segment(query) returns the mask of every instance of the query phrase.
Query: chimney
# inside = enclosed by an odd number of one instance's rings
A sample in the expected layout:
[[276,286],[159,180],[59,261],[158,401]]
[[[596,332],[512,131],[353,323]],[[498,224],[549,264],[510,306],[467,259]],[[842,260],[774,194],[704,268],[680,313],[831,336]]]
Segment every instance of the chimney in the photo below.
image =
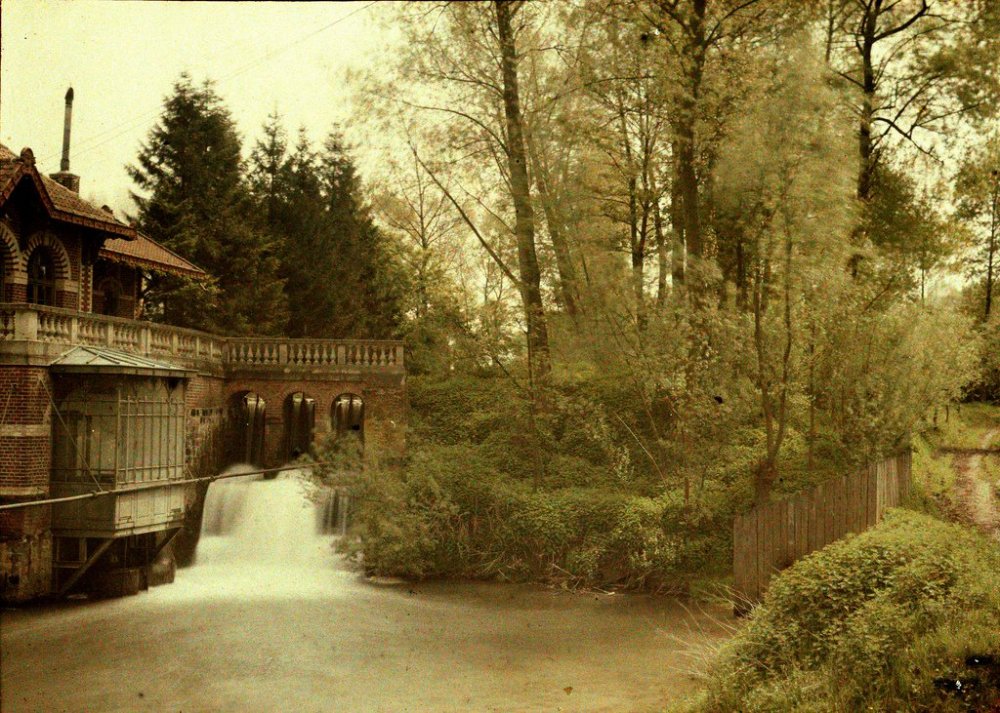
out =
[[74,94],[71,86],[65,96],[65,106],[63,139],[62,156],[60,164],[60,173],[50,174],[51,178],[72,191],[79,193],[80,179],[77,175],[70,173],[70,158],[69,160],[72,115],[72,107]]

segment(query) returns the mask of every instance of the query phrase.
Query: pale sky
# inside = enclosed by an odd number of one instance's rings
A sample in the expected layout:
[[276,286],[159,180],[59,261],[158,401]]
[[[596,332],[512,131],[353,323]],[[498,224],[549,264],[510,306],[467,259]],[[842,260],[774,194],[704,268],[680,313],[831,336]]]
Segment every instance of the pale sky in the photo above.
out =
[[314,141],[320,140],[334,121],[345,125],[363,163],[365,138],[363,117],[352,115],[350,91],[345,86],[346,72],[376,69],[394,40],[378,20],[388,8],[366,2],[348,3],[237,2],[230,3],[120,2],[85,0],[2,0],[2,54],[0,72],[0,141],[16,153],[30,145],[40,168],[47,173],[58,171],[62,140],[64,94],[71,84],[75,90],[70,169],[81,177],[81,196],[111,207],[119,214],[133,208],[127,194],[132,185],[125,171],[155,121],[174,80],[186,69],[197,82],[210,77],[235,119],[247,152],[267,115],[277,107],[291,135],[304,124]]

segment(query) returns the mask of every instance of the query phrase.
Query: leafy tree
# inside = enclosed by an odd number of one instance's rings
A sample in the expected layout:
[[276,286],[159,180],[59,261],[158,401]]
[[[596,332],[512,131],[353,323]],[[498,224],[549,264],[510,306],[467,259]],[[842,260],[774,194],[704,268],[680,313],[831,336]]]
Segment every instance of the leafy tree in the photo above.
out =
[[741,120],[735,124],[722,152],[717,200],[746,247],[753,359],[744,366],[758,393],[766,443],[754,478],[757,501],[766,500],[778,474],[778,461],[792,418],[793,403],[803,381],[802,367],[811,352],[806,346],[825,301],[842,278],[837,260],[847,227],[850,175],[831,170],[831,166],[845,166],[845,132],[838,130],[834,96],[823,86],[821,68],[816,65],[806,38],[787,62],[777,62],[773,73],[761,77]]
[[984,322],[989,322],[992,312],[997,272],[1000,268],[1000,133],[995,133],[982,145],[969,151],[959,171],[956,181],[957,206],[956,217],[967,224],[975,237],[970,264],[972,277],[982,281],[983,295],[981,316]]
[[969,0],[958,4],[936,0],[852,0],[828,3],[827,24],[827,57],[857,99],[859,163],[857,197],[867,203],[873,196],[877,169],[885,157],[891,139],[896,138],[926,154],[935,154],[934,136],[954,125],[956,118],[988,118],[995,110],[1000,92],[1000,77],[995,59],[1000,50],[1000,8],[991,0]]
[[926,279],[929,272],[944,265],[958,247],[956,233],[944,220],[934,206],[941,201],[941,196],[934,196],[928,192],[920,193],[913,178],[900,169],[883,162],[876,167],[872,179],[870,200],[861,215],[861,228],[878,250],[878,260],[868,268],[869,276],[882,285],[883,295],[901,295],[917,288],[923,301],[926,291]]
[[410,290],[405,296],[405,336],[409,350],[407,362],[409,373],[447,373],[454,365],[452,352],[455,341],[468,333],[468,324],[462,307],[457,277],[462,246],[454,239],[461,223],[443,193],[437,190],[420,164],[416,150],[411,144],[409,159],[394,163],[391,179],[381,192],[375,204],[379,223],[398,238],[403,266],[409,277]]
[[[542,291],[542,275],[538,252],[539,229],[529,171],[528,110],[521,90],[525,69],[524,41],[533,30],[543,6],[499,0],[493,3],[455,3],[436,6],[430,14],[418,8],[406,9],[411,50],[400,69],[403,79],[420,88],[410,105],[441,118],[437,131],[428,131],[426,137],[445,161],[456,156],[454,163],[463,171],[450,170],[451,183],[446,186],[441,179],[441,160],[431,161],[423,155],[420,162],[471,232],[517,290],[520,297],[531,374],[544,381],[551,369],[548,321]],[[485,219],[471,206],[477,202]],[[478,184],[475,193],[468,190],[472,183]],[[463,173],[470,178],[462,186]],[[463,188],[469,201],[460,192]]]
[[276,334],[284,327],[287,312],[273,244],[246,218],[252,211],[241,159],[241,144],[230,115],[209,81],[196,86],[187,74],[182,74],[165,101],[163,113],[141,148],[136,164],[127,168],[139,191],[131,193],[138,209],[135,218],[139,229],[169,248],[194,261],[215,279],[210,289],[200,289],[184,281],[154,276],[147,295],[149,316],[178,325],[239,334],[257,333]]

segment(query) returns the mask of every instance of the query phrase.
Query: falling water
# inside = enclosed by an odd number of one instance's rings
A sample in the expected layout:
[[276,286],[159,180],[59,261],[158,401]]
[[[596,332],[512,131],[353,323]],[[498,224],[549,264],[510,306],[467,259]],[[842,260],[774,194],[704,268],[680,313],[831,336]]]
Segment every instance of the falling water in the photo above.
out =
[[[334,550],[335,540],[346,528],[346,499],[330,491],[318,504],[314,490],[299,471],[287,471],[271,481],[255,476],[218,480],[209,487],[204,506],[201,535],[196,552],[194,565],[181,571],[173,590],[180,596],[197,590],[200,596],[237,595],[247,597],[258,595],[304,596],[326,590],[338,576],[347,574]],[[225,473],[251,470],[250,466],[234,466]]]

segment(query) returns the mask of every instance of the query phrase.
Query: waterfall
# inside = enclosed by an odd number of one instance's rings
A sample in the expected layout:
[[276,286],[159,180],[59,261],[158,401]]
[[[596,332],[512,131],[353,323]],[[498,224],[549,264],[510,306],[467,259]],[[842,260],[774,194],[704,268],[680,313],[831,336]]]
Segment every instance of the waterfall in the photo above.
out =
[[[306,567],[316,564],[319,556],[331,558],[332,534],[343,534],[346,528],[346,496],[332,491],[318,505],[300,471],[286,471],[273,481],[254,476],[221,480],[210,485],[205,501],[201,537],[196,554],[196,564],[279,564],[287,568]],[[226,473],[250,470],[249,466],[237,466]]]
[[[171,599],[257,598],[268,597],[295,598],[333,595],[338,583],[355,576],[334,551],[335,542],[346,529],[347,501],[346,494],[323,490],[318,504],[315,489],[298,470],[283,472],[278,478],[267,480],[257,476],[219,480],[210,485],[205,500],[201,533],[193,565],[180,570],[173,586],[156,589],[156,595]],[[225,474],[253,470],[250,465],[229,468]]]

